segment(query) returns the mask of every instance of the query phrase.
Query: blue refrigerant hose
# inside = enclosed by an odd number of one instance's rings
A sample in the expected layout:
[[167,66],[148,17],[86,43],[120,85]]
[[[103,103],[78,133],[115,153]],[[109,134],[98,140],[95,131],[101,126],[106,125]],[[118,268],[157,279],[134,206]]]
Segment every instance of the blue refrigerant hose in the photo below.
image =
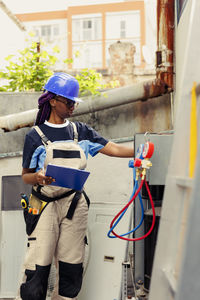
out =
[[[140,196],[140,192],[138,195],[139,197],[141,209],[142,213],[140,222],[139,223],[135,228],[128,232],[121,235],[119,236],[125,236],[129,234],[134,232],[142,225],[144,217],[144,209],[141,194]],[[127,209],[122,212],[122,213],[118,218],[110,229],[107,235],[110,238],[118,238],[115,236],[110,234],[117,225],[124,215],[128,208]],[[135,168],[133,168],[133,170],[134,182],[135,182],[132,194],[129,200],[130,201],[132,199],[136,192],[138,188],[138,180],[136,180],[136,175]]]

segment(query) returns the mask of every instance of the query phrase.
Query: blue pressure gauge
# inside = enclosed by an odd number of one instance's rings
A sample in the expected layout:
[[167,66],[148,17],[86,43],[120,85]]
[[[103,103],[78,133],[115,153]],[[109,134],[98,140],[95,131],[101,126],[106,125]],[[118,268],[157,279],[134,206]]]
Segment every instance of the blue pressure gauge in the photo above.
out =
[[137,150],[136,157],[136,158],[143,159],[144,158],[142,154],[143,154],[144,144],[140,144],[140,145]]

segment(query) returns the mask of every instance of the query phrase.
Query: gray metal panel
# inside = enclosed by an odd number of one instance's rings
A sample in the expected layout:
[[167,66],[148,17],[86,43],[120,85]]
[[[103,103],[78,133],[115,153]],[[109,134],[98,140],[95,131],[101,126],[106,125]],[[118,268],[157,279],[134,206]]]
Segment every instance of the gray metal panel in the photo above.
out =
[[199,238],[200,218],[200,187],[199,183],[200,175],[200,148],[199,151],[196,167],[196,171],[194,183],[194,187],[193,192],[191,196],[190,211],[188,217],[189,220],[186,235],[184,251],[183,256],[183,260],[181,269],[179,282],[177,290],[177,294],[175,298],[176,300],[191,299],[199,299],[200,295],[200,287],[199,283],[200,273],[200,242]]
[[[144,240],[139,240],[141,241],[134,242],[134,276],[135,282],[137,282],[141,279],[144,283]],[[138,198],[137,198],[135,202],[135,214],[134,227],[138,225],[141,219],[141,209]],[[135,238],[137,238],[144,235],[144,221],[143,224],[138,229],[135,233]],[[147,207],[146,206],[147,201],[145,201],[143,200],[144,211]]]
[[31,186],[26,184],[24,184],[20,175],[12,176],[2,176],[2,195],[1,210],[5,211],[12,210],[21,210],[21,201],[20,203],[21,198],[20,194],[23,193],[29,195],[31,191]]
[[[152,163],[152,167],[147,172],[147,179],[150,185],[165,185],[165,181],[168,168],[169,161],[171,149],[173,134],[154,134],[156,133],[148,135],[149,140],[154,143],[154,154],[150,160]],[[134,246],[135,254],[134,253],[135,259],[135,269],[134,271],[135,281],[141,280],[144,281],[144,240],[135,242]],[[140,223],[141,215],[141,209],[138,198],[137,198],[135,202],[135,218],[134,222],[135,226]],[[135,134],[135,152],[140,144],[145,144],[145,139],[144,134]],[[135,237],[141,237],[144,233],[144,223],[135,233]],[[148,202],[143,199],[144,210],[148,209]]]
[[21,268],[25,252],[26,245],[26,241],[25,224],[22,211],[2,211],[0,217],[1,226],[0,241],[0,253],[1,257],[0,274],[1,281],[0,282],[0,298],[12,298],[16,297],[17,291],[19,287],[19,282],[21,279]]

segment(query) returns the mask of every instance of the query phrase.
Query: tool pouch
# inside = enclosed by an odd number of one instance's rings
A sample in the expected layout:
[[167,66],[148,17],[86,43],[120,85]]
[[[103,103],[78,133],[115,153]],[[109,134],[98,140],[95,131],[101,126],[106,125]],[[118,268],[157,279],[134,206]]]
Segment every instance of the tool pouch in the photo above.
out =
[[39,213],[37,214],[33,214],[28,211],[28,208],[25,208],[24,211],[24,216],[26,227],[26,231],[27,235],[31,235],[31,234],[34,230],[45,207],[46,207],[47,203],[44,202],[37,198],[31,194],[29,200],[29,204],[30,206],[35,208],[39,210]]
[[34,215],[30,213],[29,213],[27,208],[25,208],[24,211],[24,216],[26,227],[26,231],[27,235],[31,235],[31,234],[34,230],[40,217],[40,214],[36,215]]

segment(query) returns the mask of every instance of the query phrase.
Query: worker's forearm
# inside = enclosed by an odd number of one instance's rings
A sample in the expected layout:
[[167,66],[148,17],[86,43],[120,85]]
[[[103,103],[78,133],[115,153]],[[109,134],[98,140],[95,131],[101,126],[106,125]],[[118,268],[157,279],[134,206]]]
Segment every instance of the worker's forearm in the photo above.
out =
[[123,146],[112,142],[108,142],[106,146],[100,150],[101,153],[107,155],[117,157],[133,157],[134,155],[134,148]]
[[117,145],[117,147],[113,149],[113,151],[110,155],[110,156],[121,157],[133,157],[134,155],[134,150],[133,148],[129,148],[121,145]]
[[134,155],[134,150],[133,148],[129,148],[124,146],[119,145],[119,148],[117,150],[119,151],[117,151],[115,156],[122,157],[133,157]]
[[37,180],[37,173],[27,173],[22,175],[22,180],[23,178],[24,183],[34,185],[38,183]]

